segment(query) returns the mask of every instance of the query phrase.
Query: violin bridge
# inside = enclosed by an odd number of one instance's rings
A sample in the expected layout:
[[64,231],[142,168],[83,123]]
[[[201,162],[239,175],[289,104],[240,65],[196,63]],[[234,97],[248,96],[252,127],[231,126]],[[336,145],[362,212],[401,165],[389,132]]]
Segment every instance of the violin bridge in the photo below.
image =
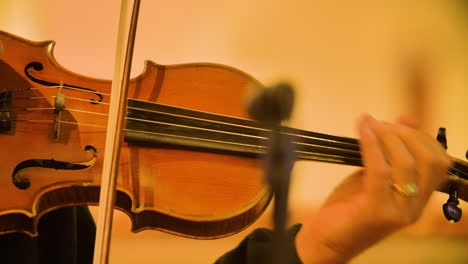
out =
[[59,90],[55,98],[55,106],[54,104],[55,110],[55,114],[56,118],[55,119],[54,134],[54,138],[57,142],[58,141],[60,140],[61,130],[61,123],[62,113],[65,108],[65,96],[63,93],[63,83],[60,83]]
[[12,115],[11,111],[12,101],[12,92],[8,89],[4,89],[4,91],[0,91],[0,133],[3,132],[7,132],[11,131],[11,123]]

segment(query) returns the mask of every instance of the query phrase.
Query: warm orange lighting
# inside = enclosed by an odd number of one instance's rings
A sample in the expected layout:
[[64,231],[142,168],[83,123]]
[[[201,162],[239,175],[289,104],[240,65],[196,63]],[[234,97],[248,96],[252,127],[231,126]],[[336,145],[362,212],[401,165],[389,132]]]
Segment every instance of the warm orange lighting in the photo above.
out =
[[[380,119],[393,119],[400,114],[411,112],[415,104],[424,103],[427,107],[424,116],[425,129],[435,135],[439,126],[445,126],[449,134],[449,153],[462,158],[468,144],[468,125],[466,121],[468,96],[467,82],[468,20],[461,19],[462,14],[453,12],[445,1],[359,1],[336,1],[302,0],[282,1],[258,0],[221,1],[217,0],[173,0],[169,1],[143,1],[138,29],[132,76],[139,75],[146,59],[163,64],[171,64],[197,61],[221,63],[242,69],[265,83],[285,75],[297,84],[298,100],[291,125],[313,131],[354,137],[354,122],[361,113],[370,113]],[[112,0],[88,0],[74,1],[52,0],[1,0],[0,5],[0,29],[37,41],[54,39],[57,43],[55,53],[58,62],[74,72],[100,78],[111,79],[119,1]],[[444,258],[467,261],[466,241],[468,234],[468,216],[455,227],[444,224],[440,207],[446,195],[436,195],[420,223],[366,253],[352,263],[416,263],[432,252],[450,250],[452,256],[433,253],[430,258],[433,263],[457,263]],[[131,234],[129,218],[118,211],[115,220],[110,263],[211,263],[219,256],[235,246],[252,228],[234,236],[216,241],[189,240],[153,231]],[[301,162],[295,168],[291,194],[291,204],[293,219],[301,221],[317,208],[336,184],[355,168]],[[425,102],[410,99],[407,64],[415,61],[425,65],[429,86],[420,88],[426,93]],[[436,234],[453,234],[464,235],[463,241],[447,239]],[[268,215],[260,219],[257,225],[269,224]],[[468,204],[462,205],[468,213]]]

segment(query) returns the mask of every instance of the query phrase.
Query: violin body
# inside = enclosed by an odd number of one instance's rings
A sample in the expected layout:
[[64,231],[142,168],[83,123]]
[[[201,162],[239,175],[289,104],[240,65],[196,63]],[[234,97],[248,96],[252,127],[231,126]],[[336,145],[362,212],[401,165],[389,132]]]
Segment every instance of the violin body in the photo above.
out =
[[[4,32],[0,32],[0,39],[4,47],[4,54],[0,61],[0,176],[0,233],[23,232],[33,236],[37,235],[37,223],[42,215],[61,206],[98,205],[111,82],[79,75],[66,69],[58,64],[53,55],[54,42],[32,42]],[[124,140],[121,152],[115,207],[125,212],[132,219],[132,230],[156,229],[188,237],[206,239],[223,237],[241,231],[254,221],[265,209],[271,199],[270,189],[263,181],[262,163],[257,159],[250,157],[223,153],[205,152],[181,148],[170,148],[163,144],[147,144]],[[247,118],[243,105],[244,97],[249,87],[260,85],[256,80],[241,71],[225,66],[213,64],[191,64],[164,66],[148,61],[142,74],[131,80],[128,96],[136,101],[149,102],[242,118]]]
[[[259,217],[269,204],[273,193],[263,179],[263,166],[259,157],[265,153],[266,129],[260,123],[249,120],[243,106],[249,87],[261,87],[260,83],[247,74],[230,67],[214,64],[189,64],[166,66],[147,61],[143,73],[130,81],[125,133],[121,150],[115,208],[123,211],[132,219],[132,231],[155,229],[191,238],[206,239],[220,238],[241,231]],[[37,235],[37,223],[42,215],[61,206],[98,205],[111,85],[110,81],[86,77],[70,71],[58,64],[53,55],[54,41],[34,42],[0,31],[0,41],[5,49],[0,61],[0,191],[0,233],[23,232],[33,236]],[[296,159],[362,166],[359,143],[356,139],[328,135],[285,127],[280,127],[281,132],[293,137]],[[462,200],[468,201],[468,163],[452,157],[454,165],[449,169],[447,180],[440,186],[439,191],[457,195]]]

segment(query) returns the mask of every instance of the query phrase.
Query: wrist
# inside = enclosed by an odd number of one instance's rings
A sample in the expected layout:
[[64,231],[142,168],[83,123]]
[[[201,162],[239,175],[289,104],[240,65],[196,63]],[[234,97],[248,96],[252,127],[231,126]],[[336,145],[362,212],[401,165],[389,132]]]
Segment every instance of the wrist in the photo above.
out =
[[324,241],[320,240],[317,232],[312,232],[312,230],[303,230],[299,232],[296,238],[296,246],[297,252],[300,258],[304,264],[342,264],[346,263],[351,259],[352,255],[341,251],[336,248],[332,245]]

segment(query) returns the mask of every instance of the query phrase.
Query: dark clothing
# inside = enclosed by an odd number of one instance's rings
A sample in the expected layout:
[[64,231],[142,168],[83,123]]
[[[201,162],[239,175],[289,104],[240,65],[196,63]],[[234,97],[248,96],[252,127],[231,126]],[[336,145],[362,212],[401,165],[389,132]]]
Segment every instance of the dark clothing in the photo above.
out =
[[40,220],[38,226],[38,231],[40,235],[36,237],[31,237],[22,233],[16,233],[0,236],[0,254],[2,264],[81,264],[92,263],[94,246],[95,233],[96,227],[87,207],[69,207],[55,210],[43,216]]
[[[39,236],[33,237],[20,233],[16,233],[0,236],[0,256],[2,256],[1,264],[91,264],[93,260],[94,243],[96,228],[92,217],[87,207],[72,207],[68,208],[64,208],[53,211],[43,216],[40,221],[38,227]],[[272,253],[272,240],[273,232],[265,228],[260,228],[255,230],[250,234],[234,249],[228,252],[215,262],[215,264],[271,264]],[[284,249],[285,251],[289,252],[292,258],[290,264],[298,264],[302,263],[297,254],[295,247],[295,237],[301,227],[299,223],[288,229],[288,242]]]
[[[272,254],[273,242],[272,244],[273,233],[271,230],[264,228],[260,228],[255,230],[250,234],[234,249],[228,252],[215,262],[215,264],[269,264],[273,263],[272,258]],[[288,263],[291,264],[300,264],[302,263],[297,253],[295,245],[295,238],[301,227],[301,224],[296,224],[289,229],[287,235],[287,242],[283,249],[284,253],[288,253],[291,259]]]

